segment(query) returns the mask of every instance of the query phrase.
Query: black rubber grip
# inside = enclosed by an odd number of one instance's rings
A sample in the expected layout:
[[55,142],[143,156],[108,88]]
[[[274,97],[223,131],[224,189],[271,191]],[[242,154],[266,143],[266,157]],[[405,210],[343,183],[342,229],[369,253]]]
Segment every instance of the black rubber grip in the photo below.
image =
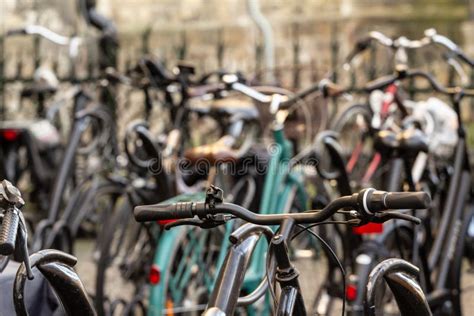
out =
[[346,59],[346,62],[349,63],[359,54],[366,50],[370,45],[372,41],[372,38],[370,37],[364,37],[356,42],[356,44],[354,48],[349,54]]
[[431,198],[427,193],[423,192],[392,192],[387,194],[384,198],[384,203],[387,209],[425,209],[429,207],[431,202]]
[[18,29],[14,29],[8,30],[6,35],[8,36],[23,35],[27,34],[26,31],[26,29],[22,28]]
[[463,51],[459,50],[457,52],[458,57],[463,61],[469,65],[470,67],[474,67],[474,60],[473,60],[464,53]]
[[193,218],[194,216],[193,212],[194,202],[179,202],[175,203],[166,205],[161,204],[149,205],[138,206],[134,208],[134,216],[136,221],[140,222],[144,222],[162,220],[184,219],[189,218]]
[[0,231],[0,255],[6,256],[10,255],[14,252],[18,226],[19,222],[19,216],[16,210],[10,209],[5,211]]

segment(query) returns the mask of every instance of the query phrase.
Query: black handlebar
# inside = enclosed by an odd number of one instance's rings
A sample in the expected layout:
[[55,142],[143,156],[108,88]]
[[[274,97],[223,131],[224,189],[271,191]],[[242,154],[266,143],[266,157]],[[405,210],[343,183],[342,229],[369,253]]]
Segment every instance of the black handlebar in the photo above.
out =
[[363,189],[358,195],[359,208],[364,210],[370,213],[374,213],[389,209],[425,209],[429,207],[431,200],[428,194],[424,192],[394,192],[378,191],[374,189]]
[[429,196],[423,192],[406,192],[392,193],[370,189],[366,189],[358,193],[348,196],[341,197],[334,200],[323,209],[318,211],[311,211],[300,213],[276,214],[258,214],[250,211],[240,206],[230,203],[220,203],[213,205],[203,202],[182,202],[165,205],[161,204],[139,206],[135,207],[134,212],[135,219],[139,222],[145,222],[161,220],[189,219],[197,216],[202,219],[219,214],[229,214],[248,222],[260,225],[277,225],[286,219],[292,218],[296,223],[305,223],[307,224],[320,222],[329,218],[339,210],[345,208],[353,208],[363,217],[371,216],[373,213],[380,212],[390,209],[423,209],[428,207],[430,202]]
[[398,81],[415,78],[421,78],[426,79],[432,88],[436,91],[443,94],[450,96],[462,95],[463,96],[474,97],[474,90],[468,89],[464,89],[460,87],[446,87],[440,83],[430,74],[424,71],[420,70],[398,70],[395,74],[382,77],[373,81],[368,83],[363,89],[369,92],[385,88],[385,87]]
[[27,33],[27,32],[25,28],[21,28],[17,29],[12,29],[7,31],[6,36],[11,36],[22,35],[26,35]]
[[458,58],[467,64],[472,68],[474,68],[474,60],[473,60],[469,57],[461,50],[457,50],[454,52],[458,57]]
[[205,210],[205,203],[185,202],[178,202],[171,204],[162,204],[148,205],[138,206],[134,208],[134,214],[136,221],[141,222],[154,221],[167,220],[180,219],[193,218],[195,214],[196,210]]
[[351,63],[354,58],[359,54],[363,52],[368,48],[369,48],[372,41],[372,39],[369,35],[357,41],[353,49],[345,59],[345,63]]
[[19,209],[25,204],[24,200],[22,199],[20,191],[7,180],[3,180],[0,184],[0,211],[3,211],[3,218],[0,229],[0,255],[4,255],[6,256],[14,254],[17,260],[24,262],[29,280],[33,278],[33,274],[30,268],[27,241],[27,232],[24,218]]
[[389,209],[424,209],[429,207],[431,200],[428,194],[423,192],[407,192],[401,193],[393,192],[385,194],[384,200],[385,206]]
[[6,256],[10,255],[14,252],[19,222],[19,215],[17,209],[11,208],[5,211],[3,218],[2,224],[0,230],[0,255]]

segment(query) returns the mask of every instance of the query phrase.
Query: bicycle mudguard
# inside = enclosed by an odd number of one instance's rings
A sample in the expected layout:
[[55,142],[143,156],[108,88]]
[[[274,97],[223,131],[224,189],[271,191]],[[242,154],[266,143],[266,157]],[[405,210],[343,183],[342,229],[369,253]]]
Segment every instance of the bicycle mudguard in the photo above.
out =
[[365,315],[372,316],[384,315],[380,305],[384,303],[381,298],[383,294],[382,287],[385,281],[392,291],[398,306],[400,312],[402,316],[409,316],[413,315],[428,316],[432,315],[426,298],[421,287],[416,280],[419,273],[419,269],[408,262],[401,259],[391,258],[381,262],[371,271],[365,294],[366,298],[364,307]]
[[59,298],[65,310],[67,315],[74,316],[94,316],[95,312],[90,301],[89,302],[87,293],[80,279],[72,267],[65,263],[61,262],[52,262],[38,265],[38,268],[53,288],[56,294]]
[[413,315],[424,316],[430,316],[432,315],[426,298],[420,286],[413,277],[401,272],[391,274],[387,275],[386,274],[385,279],[396,299],[400,312],[402,316],[409,316]]
[[162,316],[162,311],[165,307],[164,297],[165,286],[168,281],[170,276],[168,272],[171,262],[170,254],[172,251],[174,244],[178,239],[179,235],[187,228],[183,226],[179,227],[176,227],[160,235],[153,263],[160,271],[160,282],[156,285],[152,285],[150,290],[148,314],[150,316]]
[[[59,303],[48,283],[39,271],[35,268],[33,271],[35,279],[29,282],[25,292],[26,302],[27,309],[31,315],[44,316],[53,316],[65,315]],[[0,307],[1,315],[9,316],[10,315],[16,315],[13,300],[13,286],[16,273],[20,265],[19,262],[10,261],[5,269],[0,275],[0,303]]]
[[[55,296],[60,302],[61,307],[60,310],[71,316],[95,316],[95,312],[91,304],[88,299],[88,296],[82,283],[78,276],[72,267],[76,264],[77,259],[73,256],[57,250],[47,249],[35,253],[30,256],[31,267],[37,267],[48,282],[48,287],[50,286],[55,291]],[[28,275],[29,268],[22,262],[16,273],[13,285],[13,299],[16,315],[23,316],[29,315],[25,301],[25,286],[28,278],[31,280]],[[33,315],[37,315],[36,311],[34,311]]]

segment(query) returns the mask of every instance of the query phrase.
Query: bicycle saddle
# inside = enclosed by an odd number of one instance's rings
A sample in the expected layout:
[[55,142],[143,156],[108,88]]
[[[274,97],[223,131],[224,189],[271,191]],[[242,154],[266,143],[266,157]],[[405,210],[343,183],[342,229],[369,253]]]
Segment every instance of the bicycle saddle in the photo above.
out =
[[34,97],[41,96],[45,97],[49,96],[53,94],[57,91],[57,88],[52,86],[42,84],[34,83],[32,85],[21,90],[21,97]]
[[[7,141],[10,134],[13,141],[20,137],[29,137],[36,142],[35,144],[40,152],[55,147],[59,146],[61,141],[59,133],[55,126],[53,125],[47,120],[28,121],[5,121],[0,123],[0,139],[6,138]],[[13,134],[15,134],[15,138],[13,139]]]
[[222,114],[230,116],[236,116],[241,119],[248,121],[257,120],[259,116],[259,113],[256,107],[251,103],[236,99],[231,100],[227,99],[221,99],[213,102],[211,108],[215,111]]
[[213,115],[219,117],[232,117],[246,121],[254,121],[259,118],[259,114],[258,110],[253,103],[242,100],[235,98],[226,98],[224,99],[219,99],[215,100],[209,105],[195,105],[190,107],[192,111],[202,115]]
[[232,146],[235,142],[234,137],[227,135],[222,137],[217,141],[213,143],[195,147],[185,151],[184,157],[193,164],[203,163],[207,163],[213,165],[217,163],[227,163],[236,162],[240,158],[241,154],[239,151],[233,149]]
[[152,59],[148,57],[144,57],[139,62],[139,66],[145,73],[149,78],[150,81],[154,84],[160,85],[160,84],[172,82],[174,79],[173,75],[169,73],[165,66],[161,62]]
[[409,155],[415,155],[421,152],[428,152],[428,141],[425,134],[418,129],[413,128],[409,128],[400,132],[396,132],[385,130],[379,131],[376,136],[374,144],[377,150],[381,152],[390,152],[394,150],[399,150]]

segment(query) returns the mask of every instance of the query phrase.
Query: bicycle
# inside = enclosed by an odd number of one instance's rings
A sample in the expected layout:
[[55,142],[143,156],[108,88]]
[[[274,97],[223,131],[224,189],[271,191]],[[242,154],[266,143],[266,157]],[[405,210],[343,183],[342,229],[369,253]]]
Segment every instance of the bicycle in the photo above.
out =
[[[424,182],[423,186],[435,197],[440,195],[444,190],[446,180],[439,179],[437,174],[431,177],[425,173],[432,174],[433,165],[427,158],[432,149],[428,153],[428,145],[415,120],[408,118],[404,100],[399,97],[397,90],[401,90],[401,85],[395,80],[389,85],[378,84],[384,82],[384,77],[368,84],[361,90],[369,93],[385,88],[392,97],[384,99],[387,105],[381,107],[387,109],[393,102],[405,118],[406,123],[400,128],[395,125],[390,113],[386,111],[384,115],[385,119],[390,118],[384,126],[384,121],[379,119],[378,128],[373,128],[372,123],[377,113],[363,112],[368,127],[364,135],[372,141],[362,140],[369,143],[368,149],[369,153],[375,149],[375,157],[366,169],[362,168],[362,173],[371,174],[364,178],[366,183],[372,178],[378,179],[374,173],[379,164],[379,172],[385,172],[381,182],[385,189],[389,191],[400,190],[404,180],[410,190],[421,187],[420,180]],[[350,298],[351,308],[355,314],[363,312],[363,286],[367,283],[367,279],[372,263],[390,254],[390,249],[406,258],[414,255],[410,249],[415,249],[411,240],[413,235],[412,228],[408,228],[409,233],[404,230],[406,225],[401,225],[402,229],[386,226],[382,227],[374,225],[353,230],[357,235],[350,234],[342,235],[344,242],[357,246],[350,248],[346,247],[343,249],[353,249],[360,245],[357,252],[344,250],[345,257],[349,258],[346,265],[353,268],[352,284],[348,286],[345,294],[339,294],[337,290],[329,290],[330,297],[340,297],[347,294]],[[427,74],[420,71],[409,71],[403,65],[396,67],[396,74],[388,77],[398,77],[400,81],[422,76],[427,79],[434,91],[439,91],[443,87]],[[361,151],[355,148],[347,164],[343,163],[336,167],[337,173],[343,174],[347,171],[352,171],[354,155],[358,161]],[[428,240],[425,241],[425,247],[429,247],[434,242],[431,236],[434,232],[435,222],[441,222],[441,216],[436,213],[431,218],[431,228],[427,227]],[[363,242],[358,235],[365,235],[372,236],[376,234],[382,234],[374,239]],[[336,86],[332,89],[338,90],[340,94],[350,91],[341,87]],[[460,52],[461,56],[467,58],[453,43],[449,48]],[[366,107],[357,105],[353,111],[361,113],[358,109],[365,111]],[[389,246],[390,239],[398,242],[398,246]],[[404,44],[415,49],[418,45],[412,45],[405,39]],[[461,120],[456,104],[454,109],[457,113],[457,121]],[[429,43],[428,37],[420,41],[414,43]],[[444,159],[437,158],[439,167],[442,160],[446,164]],[[444,216],[449,217],[445,208]],[[464,224],[465,231],[469,224]],[[470,223],[468,214],[466,220]],[[328,309],[321,307],[321,311]],[[438,197],[437,204],[441,203]]]
[[[265,295],[268,286],[270,290],[273,286],[271,279],[280,282],[281,293],[278,298],[272,293],[277,315],[307,315],[298,280],[298,274],[291,263],[288,251],[288,245],[295,226],[300,226],[304,231],[309,229],[311,225],[305,227],[300,224],[321,224],[341,209],[347,208],[356,209],[351,212],[352,220],[347,223],[356,224],[371,221],[381,222],[394,218],[401,218],[417,223],[421,223],[418,219],[409,215],[383,211],[390,208],[396,209],[411,208],[427,208],[430,199],[426,193],[388,193],[372,189],[364,190],[351,196],[345,196],[332,201],[323,210],[298,213],[274,213],[256,214],[235,204],[222,202],[222,191],[215,187],[210,187],[207,192],[205,202],[185,202],[169,204],[148,205],[135,207],[134,212],[135,219],[140,222],[145,222],[161,220],[178,220],[166,228],[170,228],[179,225],[187,225],[191,221],[199,220],[211,227],[225,224],[232,219],[238,218],[250,223],[242,226],[235,231],[230,237],[232,245],[227,254],[224,264],[220,270],[214,289],[211,295],[204,315],[232,315],[238,306],[252,304]],[[244,278],[250,262],[250,258],[256,247],[260,236],[264,236],[269,244],[269,250],[272,255],[267,255],[266,273],[257,287],[253,292],[243,297],[238,297],[244,287]],[[278,225],[279,229],[276,234],[267,226]]]
[[18,269],[13,285],[13,301],[16,314],[22,316],[30,315],[26,304],[24,291],[27,279],[32,280],[39,275],[32,269],[36,267],[54,290],[61,305],[67,315],[96,315],[90,303],[86,292],[79,278],[73,269],[76,259],[72,256],[56,250],[42,250],[29,256],[27,241],[27,229],[25,220],[20,209],[25,205],[24,201],[19,190],[6,180],[3,180],[0,185],[0,208],[2,212],[2,219],[0,229],[0,261],[7,261],[11,254],[22,263]]

